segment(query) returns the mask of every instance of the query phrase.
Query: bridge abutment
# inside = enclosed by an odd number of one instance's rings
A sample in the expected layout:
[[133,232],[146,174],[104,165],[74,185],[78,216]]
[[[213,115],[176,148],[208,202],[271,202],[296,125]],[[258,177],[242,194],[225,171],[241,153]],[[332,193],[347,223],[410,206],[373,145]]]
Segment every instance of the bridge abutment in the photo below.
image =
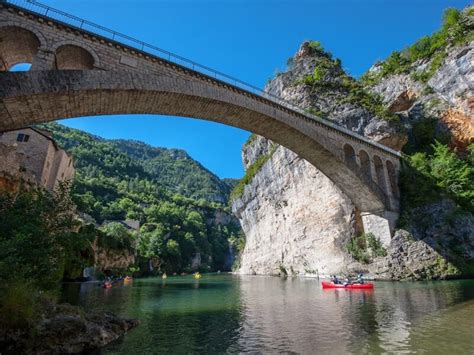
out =
[[390,244],[392,236],[395,230],[397,219],[398,221],[399,213],[397,212],[389,211],[385,211],[379,215],[368,212],[361,212],[362,228],[363,226],[364,233],[372,233],[375,237],[379,239],[383,247],[387,248]]

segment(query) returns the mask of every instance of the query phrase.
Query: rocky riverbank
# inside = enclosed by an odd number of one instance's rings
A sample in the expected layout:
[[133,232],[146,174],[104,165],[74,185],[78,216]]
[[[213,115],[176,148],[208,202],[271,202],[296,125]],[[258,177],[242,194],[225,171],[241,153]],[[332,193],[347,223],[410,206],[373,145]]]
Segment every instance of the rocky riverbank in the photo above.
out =
[[56,304],[49,302],[43,302],[41,312],[32,323],[32,325],[15,330],[0,329],[0,348],[3,353],[40,354],[82,353],[98,349],[118,339],[139,324],[139,320],[122,318],[106,312],[84,311],[80,308],[66,304]]

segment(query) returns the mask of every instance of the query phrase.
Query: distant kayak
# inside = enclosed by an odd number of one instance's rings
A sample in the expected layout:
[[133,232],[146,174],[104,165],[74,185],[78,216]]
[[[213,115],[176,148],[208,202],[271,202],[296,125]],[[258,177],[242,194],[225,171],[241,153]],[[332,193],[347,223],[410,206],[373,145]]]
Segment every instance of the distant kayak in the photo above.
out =
[[366,283],[362,284],[354,283],[349,285],[337,284],[332,283],[334,282],[323,281],[322,283],[322,287],[325,288],[333,288],[352,289],[373,289],[375,284],[371,283]]
[[102,286],[102,287],[107,289],[112,288],[112,283],[110,282],[105,282]]

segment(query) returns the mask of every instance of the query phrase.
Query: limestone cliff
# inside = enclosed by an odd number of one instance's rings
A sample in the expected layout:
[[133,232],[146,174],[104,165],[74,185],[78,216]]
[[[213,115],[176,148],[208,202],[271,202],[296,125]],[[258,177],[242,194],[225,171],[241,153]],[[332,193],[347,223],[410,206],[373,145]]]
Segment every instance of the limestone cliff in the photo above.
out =
[[[474,260],[474,218],[469,212],[457,213],[458,208],[449,198],[409,211],[404,216],[403,229],[396,232],[384,256],[373,255],[368,264],[358,263],[348,251],[348,243],[362,232],[357,212],[350,200],[322,173],[292,152],[262,137],[252,137],[243,148],[242,157],[247,172],[252,174],[251,182],[243,188],[243,193],[233,201],[232,207],[244,230],[247,242],[242,257],[240,272],[247,274],[314,274],[324,276],[334,273],[357,271],[369,272],[380,279],[429,278],[455,276],[470,268],[462,268]],[[270,92],[372,139],[400,150],[408,141],[420,139],[413,127],[417,121],[428,117],[436,123],[435,130],[449,133],[453,145],[464,149],[473,140],[472,90],[474,82],[474,59],[473,42],[461,45],[446,46],[447,54],[426,79],[420,80],[416,77],[433,67],[429,58],[414,62],[405,72],[386,76],[381,80],[369,82],[363,87],[342,70],[339,61],[323,51],[319,43],[306,42],[289,62],[288,70],[269,82],[266,89]],[[377,73],[382,64],[378,64],[368,73]],[[454,257],[452,250],[459,243]]]
[[[246,169],[251,170],[253,165],[264,156],[267,160],[244,189],[243,194],[234,200],[232,208],[241,223],[247,242],[242,258],[240,272],[256,274],[278,274],[282,273],[324,275],[348,271],[358,266],[346,251],[347,242],[359,231],[356,209],[348,197],[319,170],[292,152],[262,137],[252,137],[243,149],[242,158]],[[339,62],[312,42],[304,42],[286,72],[279,75],[267,85],[266,90],[311,111],[345,126],[358,133],[367,135],[373,139],[398,148],[404,144],[405,138],[397,124],[377,116],[371,106],[365,107],[352,100],[347,100],[350,89],[342,84],[342,80],[354,82],[342,69]],[[324,66],[325,72],[319,83],[309,85],[304,81],[319,68]]]

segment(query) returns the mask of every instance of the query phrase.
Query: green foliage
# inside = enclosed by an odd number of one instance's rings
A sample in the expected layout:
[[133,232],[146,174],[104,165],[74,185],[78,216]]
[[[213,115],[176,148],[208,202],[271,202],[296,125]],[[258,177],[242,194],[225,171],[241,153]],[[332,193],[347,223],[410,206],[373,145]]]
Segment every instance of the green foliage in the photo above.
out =
[[244,144],[244,147],[249,146],[251,144],[257,139],[258,135],[257,135],[254,133],[252,133]]
[[305,110],[305,111],[310,114],[316,116],[320,118],[325,118],[326,115],[327,117],[327,112],[323,111],[318,108],[314,107],[312,107]]
[[[223,182],[203,168],[183,151],[154,148],[142,143],[133,141],[109,141],[75,130],[55,124],[49,124],[45,127],[52,131],[60,144],[72,154],[75,160],[76,174],[72,194],[79,210],[89,214],[100,223],[107,219],[108,223],[96,232],[98,245],[107,249],[118,250],[138,250],[139,260],[152,258],[159,261],[162,268],[168,272],[179,272],[190,267],[191,258],[197,253],[201,253],[201,259],[205,260],[210,269],[224,270],[231,267],[225,263],[229,247],[228,238],[240,230],[238,225],[217,225],[211,222],[216,213],[221,213],[228,208],[219,203],[207,201],[214,199],[225,203],[229,191],[236,182],[232,180]],[[140,232],[131,232],[120,222],[126,218],[138,220],[142,226]]]
[[111,222],[100,228],[101,233],[98,236],[97,240],[99,246],[106,249],[123,250],[127,250],[131,251],[134,250],[133,243],[133,236],[125,226],[120,223],[116,222]]
[[[369,91],[358,81],[350,77],[342,70],[340,60],[333,60],[329,55],[319,57],[313,73],[310,75],[304,76],[302,80],[298,81],[297,83],[309,86],[314,93],[323,92],[329,90],[342,92],[346,98],[341,103],[351,103],[355,105],[360,105],[370,112],[385,120],[394,121],[398,120],[398,117],[388,111],[383,102],[382,97]],[[315,108],[311,108],[317,116],[325,116],[325,113]]]
[[[58,144],[74,156],[78,176],[75,188],[75,193],[79,194],[77,203],[84,202],[99,219],[121,218],[113,208],[109,210],[93,206],[92,202],[98,202],[102,207],[118,197],[116,186],[120,184],[121,190],[134,189],[137,184],[140,189],[165,189],[197,200],[202,198],[208,201],[226,204],[231,188],[224,182],[193,159],[183,150],[159,148],[153,147],[138,141],[122,140],[107,140],[54,123],[40,125],[53,132]],[[90,196],[81,196],[89,191],[98,198],[94,201],[90,201]]]
[[361,77],[362,82],[367,85],[372,85],[376,83],[381,79],[390,75],[405,73],[409,73],[412,64],[418,60],[430,60],[430,64],[424,72],[414,74],[413,78],[426,83],[441,66],[447,54],[447,49],[448,45],[464,45],[473,38],[473,29],[468,27],[468,22],[466,18],[469,14],[464,14],[458,10],[453,8],[449,8],[444,12],[443,23],[441,29],[435,32],[430,36],[423,37],[411,46],[406,48],[401,52],[394,52],[384,61],[379,64],[379,71],[375,73],[371,72],[367,73]]
[[318,41],[311,40],[310,42],[309,40],[309,47],[313,50],[323,51],[323,48],[320,42]]
[[[53,195],[41,190],[32,190],[15,194],[0,194],[0,224],[2,228],[0,235],[0,278],[4,283],[13,278],[26,280],[39,289],[46,290],[54,289],[63,275],[66,260],[70,263],[74,261],[81,262],[80,254],[91,247],[92,235],[81,229],[77,231],[78,225],[72,214],[73,206],[66,188],[60,187]],[[11,270],[15,270],[14,275]]]
[[371,252],[372,256],[377,257],[383,257],[387,255],[387,251],[386,250],[382,245],[381,241],[377,238],[371,233],[366,233],[365,236],[367,243],[368,248]]
[[360,105],[370,112],[371,112],[379,117],[388,121],[398,121],[398,116],[389,112],[384,104],[381,96],[371,92],[364,88],[361,83],[345,75],[342,80],[342,85],[343,89],[347,92],[346,101],[351,103]]
[[35,294],[32,290],[32,286],[23,280],[17,280],[17,281],[9,283],[7,288],[4,286],[0,288],[0,326],[3,329],[18,329],[27,328],[37,315],[37,298]]
[[[431,153],[425,152],[418,152],[406,157],[400,176],[400,185],[403,192],[401,196],[402,208],[404,215],[414,208],[434,202],[438,201],[444,197],[448,197],[455,201],[467,211],[474,212],[474,166],[470,160],[472,149],[466,159],[461,159],[446,145],[436,141],[431,147]],[[407,218],[402,214],[402,222]]]
[[262,155],[250,166],[247,168],[244,176],[235,187],[232,191],[230,195],[230,201],[234,200],[240,197],[243,193],[245,186],[249,184],[252,180],[255,175],[262,167],[273,155],[276,149],[275,145],[268,154]]
[[375,237],[372,233],[363,233],[358,236],[351,239],[347,245],[347,251],[351,254],[354,259],[365,264],[370,263],[374,257],[379,257],[387,255],[387,251],[382,245],[379,239]]
[[74,208],[68,193],[68,186],[60,186],[54,193],[34,189],[12,193],[4,193],[0,195],[0,325],[9,328],[26,327],[35,315],[37,311],[37,300],[47,292],[55,293],[58,289],[61,278],[68,275],[71,269],[75,269],[90,265],[84,256],[91,253],[91,246],[94,236],[88,228],[81,228],[71,212]]
[[228,238],[230,246],[233,248],[234,252],[234,263],[232,266],[232,270],[238,270],[240,267],[241,257],[243,252],[245,248],[246,240],[245,235],[242,230],[238,230],[240,231],[235,231],[231,234],[229,238]]

